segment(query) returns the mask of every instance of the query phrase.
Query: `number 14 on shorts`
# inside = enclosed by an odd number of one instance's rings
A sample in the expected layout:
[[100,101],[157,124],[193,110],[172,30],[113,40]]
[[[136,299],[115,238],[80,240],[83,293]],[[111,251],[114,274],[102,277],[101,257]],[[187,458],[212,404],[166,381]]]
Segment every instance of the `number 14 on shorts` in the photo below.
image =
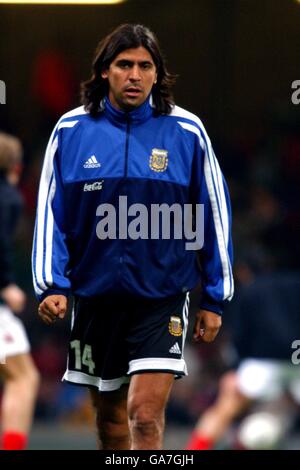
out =
[[75,368],[78,370],[82,370],[82,365],[88,367],[89,373],[90,374],[94,374],[95,366],[95,364],[92,359],[92,350],[91,346],[86,344],[82,346],[79,340],[74,340],[70,343],[70,347],[75,350]]

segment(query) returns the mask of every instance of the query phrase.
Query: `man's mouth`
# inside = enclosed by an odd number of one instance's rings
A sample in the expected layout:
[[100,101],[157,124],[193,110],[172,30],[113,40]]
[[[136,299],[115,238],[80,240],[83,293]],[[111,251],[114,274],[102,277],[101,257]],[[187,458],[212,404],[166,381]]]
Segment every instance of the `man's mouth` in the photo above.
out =
[[141,94],[141,89],[136,87],[129,87],[125,89],[125,94],[130,97],[135,97]]

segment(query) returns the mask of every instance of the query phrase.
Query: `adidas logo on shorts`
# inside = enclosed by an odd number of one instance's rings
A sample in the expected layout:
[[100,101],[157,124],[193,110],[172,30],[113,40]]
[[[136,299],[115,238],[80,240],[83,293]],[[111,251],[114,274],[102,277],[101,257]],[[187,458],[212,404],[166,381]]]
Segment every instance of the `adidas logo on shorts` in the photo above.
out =
[[181,351],[179,346],[177,342],[169,349],[169,353],[176,354],[181,354]]

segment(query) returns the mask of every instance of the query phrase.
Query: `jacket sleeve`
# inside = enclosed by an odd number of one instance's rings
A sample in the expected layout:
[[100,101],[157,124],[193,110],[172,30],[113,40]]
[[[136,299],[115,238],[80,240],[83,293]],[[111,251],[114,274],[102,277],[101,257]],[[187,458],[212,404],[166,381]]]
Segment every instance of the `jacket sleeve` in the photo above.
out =
[[227,186],[216,158],[208,136],[204,128],[199,130],[196,146],[193,175],[195,200],[199,204],[203,204],[204,213],[203,244],[202,248],[199,252],[202,274],[202,296],[200,308],[222,314],[224,303],[232,299],[234,289],[234,285],[232,273],[232,261],[231,212],[230,200]]
[[40,180],[37,210],[32,253],[32,265],[33,281],[36,294],[40,301],[46,297],[53,294],[60,294],[68,296],[71,285],[67,275],[69,256],[66,240],[64,194],[59,162],[59,145],[58,124],[51,135],[46,151]]

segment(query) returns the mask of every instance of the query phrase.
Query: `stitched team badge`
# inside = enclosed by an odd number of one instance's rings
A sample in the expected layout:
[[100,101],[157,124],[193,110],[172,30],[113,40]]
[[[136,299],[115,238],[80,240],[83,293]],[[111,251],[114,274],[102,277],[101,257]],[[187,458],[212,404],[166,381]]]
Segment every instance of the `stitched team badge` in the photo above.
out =
[[150,157],[149,165],[152,170],[156,172],[162,172],[166,170],[168,165],[168,152],[169,151],[160,149],[154,148],[153,147],[152,152],[152,153]]
[[182,334],[181,318],[176,316],[172,316],[170,317],[169,328],[169,333],[174,336],[181,336]]

